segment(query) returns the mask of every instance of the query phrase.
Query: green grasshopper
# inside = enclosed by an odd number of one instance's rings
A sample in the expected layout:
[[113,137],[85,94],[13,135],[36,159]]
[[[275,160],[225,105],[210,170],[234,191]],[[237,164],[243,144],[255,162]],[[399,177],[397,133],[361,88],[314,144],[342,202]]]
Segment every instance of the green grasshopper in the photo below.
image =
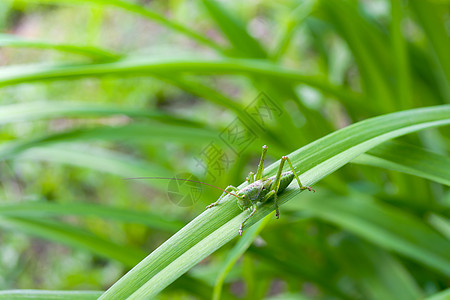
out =
[[[251,209],[251,212],[240,225],[239,234],[242,235],[244,223],[256,213],[257,209],[257,203],[260,202],[264,203],[274,198],[274,203],[277,219],[279,218],[278,195],[282,193],[293,180],[295,177],[301,190],[305,190],[314,191],[311,187],[302,185],[300,180],[290,160],[287,156],[283,156],[276,176],[268,177],[263,177],[264,161],[268,147],[265,144],[262,148],[262,154],[256,174],[250,172],[247,178],[249,185],[241,190],[231,185],[227,187],[217,201],[207,206],[206,209],[214,207],[228,194],[230,194],[237,197],[237,203],[242,210]],[[283,167],[286,160],[292,170],[290,171],[282,173]]]
[[[262,148],[262,154],[256,174],[250,172],[247,178],[249,185],[241,190],[231,185],[224,189],[218,187],[210,184],[194,180],[176,178],[160,177],[146,177],[124,178],[128,180],[135,179],[167,179],[191,182],[193,182],[209,186],[224,191],[217,201],[207,206],[206,209],[214,207],[228,194],[236,197],[239,207],[243,210],[252,209],[251,213],[241,224],[239,230],[239,234],[242,235],[244,223],[256,213],[257,209],[257,203],[260,202],[264,203],[274,198],[274,203],[277,220],[279,217],[278,198],[277,196],[282,193],[293,180],[295,177],[301,190],[305,190],[314,191],[311,187],[302,185],[300,180],[290,160],[287,156],[283,156],[276,176],[268,177],[263,177],[264,160],[268,148],[265,144]],[[282,173],[285,161],[287,161],[292,171]]]

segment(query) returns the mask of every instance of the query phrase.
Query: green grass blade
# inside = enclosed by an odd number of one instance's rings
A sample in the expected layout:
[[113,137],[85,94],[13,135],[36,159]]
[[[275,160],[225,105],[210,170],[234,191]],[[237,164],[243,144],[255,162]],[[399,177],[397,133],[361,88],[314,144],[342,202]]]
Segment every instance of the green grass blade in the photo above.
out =
[[394,98],[392,93],[392,89],[387,80],[389,71],[386,67],[390,65],[389,57],[390,53],[386,50],[385,43],[388,41],[378,28],[365,20],[357,10],[358,3],[354,2],[332,1],[321,1],[321,10],[326,14],[327,18],[337,30],[342,38],[346,41],[354,56],[360,72],[364,90],[377,105],[382,107],[387,111],[392,111],[395,107]]
[[23,289],[19,290],[8,290],[0,291],[0,299],[11,300],[26,300],[30,299],[37,300],[75,300],[93,300],[98,298],[102,293],[102,291],[66,291],[44,290],[32,290]]
[[277,61],[286,51],[289,47],[296,29],[308,16],[312,14],[315,8],[317,1],[315,0],[307,0],[298,5],[290,14],[287,20],[279,37],[272,55],[271,54],[271,59]]
[[[207,256],[235,237],[240,224],[249,212],[242,212],[237,206],[234,197],[228,195],[220,205],[212,209],[207,210],[179,231],[142,261],[102,295],[101,299],[112,299],[129,297],[139,299],[151,297],[157,294],[174,280]],[[390,114],[370,119],[357,123],[326,136],[292,153],[290,157],[294,165],[302,173],[301,178],[303,184],[311,185],[333,172],[364,152],[390,139],[423,129],[450,124],[450,105],[416,109]],[[249,227],[273,211],[273,206],[270,202],[260,206],[254,217],[249,220],[244,229]],[[279,203],[283,204],[299,194],[298,186],[293,182],[294,188],[288,188],[279,198]],[[435,266],[436,262],[446,261],[441,250],[425,262],[446,272],[441,268],[445,265]],[[279,161],[266,168],[265,175],[273,175],[278,167]]]
[[8,217],[2,216],[0,219],[0,227],[16,231],[20,231],[52,241],[65,244],[71,247],[87,250],[100,256],[120,262],[129,267],[133,266],[147,254],[144,251],[130,246],[124,246],[117,244],[93,234],[80,228],[69,225],[59,222],[48,220],[30,218],[14,217]]
[[187,92],[202,98],[220,106],[224,107],[235,113],[236,116],[240,118],[243,122],[252,128],[256,135],[265,140],[266,140],[275,146],[280,146],[280,141],[276,138],[276,134],[272,133],[268,127],[263,129],[256,125],[255,120],[245,111],[245,107],[239,103],[238,99],[232,99],[216,90],[207,86],[197,81],[180,76],[159,74],[159,78],[182,89]]
[[0,204],[0,215],[4,216],[27,217],[40,218],[66,216],[66,215],[87,216],[92,216],[124,222],[138,224],[142,224],[155,229],[171,232],[181,229],[184,223],[170,218],[166,216],[163,217],[157,214],[150,212],[146,212],[134,211],[122,208],[110,207],[104,205],[100,205],[84,203],[58,203],[39,201],[41,202],[28,202],[16,204]]
[[409,2],[422,27],[425,32],[425,37],[429,40],[435,55],[432,60],[435,60],[435,66],[437,70],[437,76],[442,93],[448,101],[450,94],[449,81],[450,83],[450,57],[448,54],[448,49],[450,49],[450,40],[448,37],[448,27],[446,30],[446,12],[448,12],[448,4],[430,1],[414,0]]
[[0,124],[14,123],[19,122],[66,117],[78,117],[84,118],[89,117],[108,116],[123,115],[133,117],[162,121],[168,123],[184,125],[199,126],[199,124],[191,121],[179,118],[157,110],[141,109],[133,109],[123,108],[111,105],[105,105],[89,103],[75,102],[68,102],[58,101],[57,103],[48,101],[35,101],[37,102],[2,105],[0,107]]
[[409,64],[409,59],[407,51],[407,44],[406,40],[403,36],[402,27],[404,20],[404,10],[405,10],[401,1],[393,0],[390,1],[392,9],[391,16],[392,14],[391,37],[392,47],[394,59],[393,60],[396,64],[395,68],[396,76],[396,95],[400,105],[400,107],[405,108],[412,107],[411,86],[411,82]]
[[116,62],[99,64],[57,65],[26,65],[0,68],[0,87],[29,82],[48,80],[58,80],[85,77],[112,76],[131,76],[144,75],[157,77],[162,72],[164,77],[174,73],[215,74],[242,74],[252,76],[264,76],[296,84],[305,84],[315,88],[327,94],[337,97],[337,99],[350,105],[361,104],[362,99],[361,95],[343,87],[330,84],[327,79],[322,76],[305,75],[297,70],[285,68],[269,62],[251,59],[232,59],[210,60],[186,59],[171,60],[163,59],[152,60],[135,58],[122,60]]
[[233,46],[233,51],[243,57],[258,58],[265,58],[267,55],[263,48],[256,39],[255,39],[247,32],[245,24],[234,16],[231,12],[227,11],[219,2],[204,0],[202,2],[211,17]]
[[[447,215],[447,218],[434,214],[430,214],[428,221],[433,228],[434,228],[444,236],[448,239],[450,240],[450,219]],[[446,209],[450,211],[448,205]]]
[[[134,300],[154,297],[156,295],[167,286],[167,284],[172,282],[181,275],[187,271],[205,257],[205,249],[207,249],[210,254],[219,248],[224,245],[223,235],[226,233],[237,232],[236,229],[243,220],[241,217],[238,222],[229,222],[225,224],[212,234],[209,235],[182,254],[163,269],[129,296],[127,299]],[[107,292],[99,299],[108,299]],[[227,241],[231,240],[230,237]]]
[[243,234],[242,238],[240,239],[229,253],[218,274],[214,288],[213,293],[212,299],[219,300],[221,296],[222,287],[226,276],[237,261],[251,245],[261,231],[267,224],[273,215],[269,215],[245,232]]
[[352,278],[362,291],[365,299],[383,299],[387,300],[406,299],[422,299],[423,295],[417,284],[403,266],[393,257],[386,252],[371,245],[349,237],[339,241],[339,247],[342,266]]
[[359,164],[384,168],[409,174],[421,177],[450,186],[450,158],[445,156],[441,155],[416,147],[404,144],[389,142],[381,145],[356,158],[352,162]]
[[95,140],[102,140],[106,141],[111,140],[115,141],[128,140],[138,141],[148,143],[156,143],[165,141],[169,138],[175,142],[189,142],[194,140],[207,143],[217,137],[218,133],[217,131],[199,128],[195,128],[184,126],[177,126],[158,124],[132,124],[123,126],[103,127],[88,129],[81,129],[69,131],[61,133],[53,134],[27,140],[25,139],[2,144],[0,147],[0,159],[4,159],[9,158],[29,149],[40,147],[46,147],[60,143],[79,142],[83,142]]
[[435,294],[431,296],[426,298],[426,300],[446,300],[450,299],[450,288]]
[[83,3],[100,5],[107,6],[113,6],[118,8],[141,16],[147,19],[149,19],[166,27],[167,28],[191,38],[202,44],[207,46],[218,51],[222,51],[221,47],[215,43],[210,39],[190,29],[182,24],[169,20],[164,16],[146,8],[128,1],[114,0],[21,0],[24,1],[46,3],[54,3],[61,4],[65,3],[70,4],[83,4]]
[[425,225],[423,221],[401,210],[388,205],[376,202],[369,198],[362,195],[357,198],[324,198],[311,200],[309,199],[301,202],[301,206],[309,212],[322,220],[336,224],[351,232],[355,233],[362,238],[415,260],[420,263],[433,268],[444,274],[450,275],[450,244],[446,239],[431,228]]
[[71,53],[86,56],[98,61],[112,61],[120,59],[122,55],[101,49],[90,46],[83,46],[67,44],[60,44],[37,40],[28,40],[21,38],[17,36],[5,34],[0,34],[0,47],[15,47],[28,48],[45,49],[54,50],[58,51]]
[[[129,177],[152,176],[173,177],[173,172],[163,167],[159,164],[143,161],[130,156],[121,154],[111,151],[94,147],[89,147],[85,145],[67,145],[64,147],[35,147],[24,152],[18,158],[22,160],[43,161],[65,164],[113,174],[122,178]],[[156,187],[163,187],[165,184],[160,181],[153,181],[152,184]]]
[[341,286],[340,288],[333,278],[321,276],[323,267],[313,261],[295,260],[291,258],[287,258],[283,253],[279,253],[273,245],[268,245],[265,247],[255,247],[253,246],[249,248],[250,253],[265,261],[274,268],[274,273],[278,273],[280,277],[284,276],[288,276],[288,278],[295,278],[299,280],[304,280],[313,283],[329,294],[333,295],[340,299],[353,299],[343,292]]
[[[224,7],[214,1],[209,1],[205,0],[203,3],[212,17],[233,46],[233,52],[231,56],[265,59],[268,55],[266,51],[259,42],[248,34],[246,29],[246,25],[238,19]],[[293,86],[289,83],[277,78],[269,79],[254,73],[251,78],[257,88],[273,94],[282,107],[286,99],[294,100],[298,108],[303,114],[306,120],[307,128],[302,128],[314,134],[321,135],[324,133],[328,133],[331,129],[325,121],[318,121],[321,117],[315,110],[311,109],[301,101]],[[286,118],[279,118],[277,121],[280,127],[289,128],[295,128],[295,126],[289,123],[290,120]],[[277,135],[282,136],[281,132]],[[285,148],[287,143],[284,143]]]

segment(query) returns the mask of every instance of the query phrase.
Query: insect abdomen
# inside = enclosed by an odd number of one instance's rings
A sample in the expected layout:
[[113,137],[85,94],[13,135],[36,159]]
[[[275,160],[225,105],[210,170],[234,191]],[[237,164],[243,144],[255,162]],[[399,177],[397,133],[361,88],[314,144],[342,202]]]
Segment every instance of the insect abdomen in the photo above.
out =
[[294,175],[292,172],[286,172],[281,174],[280,184],[279,187],[277,195],[278,194],[279,194],[285,190],[293,180],[295,176]]

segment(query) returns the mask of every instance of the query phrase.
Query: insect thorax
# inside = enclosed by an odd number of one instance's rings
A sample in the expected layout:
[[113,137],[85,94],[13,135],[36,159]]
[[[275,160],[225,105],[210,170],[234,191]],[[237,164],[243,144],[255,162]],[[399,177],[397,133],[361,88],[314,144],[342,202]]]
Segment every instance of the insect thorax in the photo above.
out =
[[[274,186],[273,186],[276,176],[256,181],[246,187],[239,192],[239,194],[244,195],[244,198],[240,198],[238,201],[239,206],[241,209],[245,209],[251,207],[253,203],[258,202],[263,202],[265,197],[270,191],[274,189]],[[294,174],[291,172],[282,173],[280,180],[280,185],[278,191],[278,195],[285,190],[287,186],[291,183],[294,178]]]
[[238,203],[241,209],[245,209],[252,206],[253,202],[256,202],[263,188],[263,184],[262,180],[257,180],[259,181],[256,181],[244,188],[239,192],[239,194],[244,196],[238,200]]

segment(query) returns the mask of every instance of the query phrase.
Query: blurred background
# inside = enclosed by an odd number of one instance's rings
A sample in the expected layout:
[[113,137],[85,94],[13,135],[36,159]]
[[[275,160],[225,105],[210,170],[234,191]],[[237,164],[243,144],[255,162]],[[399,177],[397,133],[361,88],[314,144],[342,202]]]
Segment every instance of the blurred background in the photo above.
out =
[[[243,183],[249,171],[256,171],[262,144],[269,147],[266,165],[327,134],[364,119],[401,110],[448,103],[450,98],[450,18],[449,1],[442,0],[244,1],[182,1],[25,0],[0,2],[0,275],[0,289],[105,290],[133,266],[201,212],[222,193],[216,189],[174,180],[122,180],[129,177],[153,176],[199,180],[222,188]],[[299,208],[293,200],[281,208],[281,219],[271,221],[226,278],[223,298],[362,299],[421,299],[445,289],[450,283],[444,271],[407,256],[411,248],[393,252],[382,243],[383,231],[375,226],[368,229],[372,234],[366,237],[328,218],[317,218]],[[320,182],[314,193],[303,193],[301,197],[341,201],[350,208],[364,200],[380,210],[372,216],[395,222],[405,217],[426,228],[421,234],[438,235],[448,243],[450,196],[448,186],[403,173],[351,163]],[[161,299],[209,299],[217,274],[235,240],[200,263],[163,292]],[[450,140],[447,127],[409,135],[398,140],[448,157]],[[349,212],[357,219],[359,211]]]

